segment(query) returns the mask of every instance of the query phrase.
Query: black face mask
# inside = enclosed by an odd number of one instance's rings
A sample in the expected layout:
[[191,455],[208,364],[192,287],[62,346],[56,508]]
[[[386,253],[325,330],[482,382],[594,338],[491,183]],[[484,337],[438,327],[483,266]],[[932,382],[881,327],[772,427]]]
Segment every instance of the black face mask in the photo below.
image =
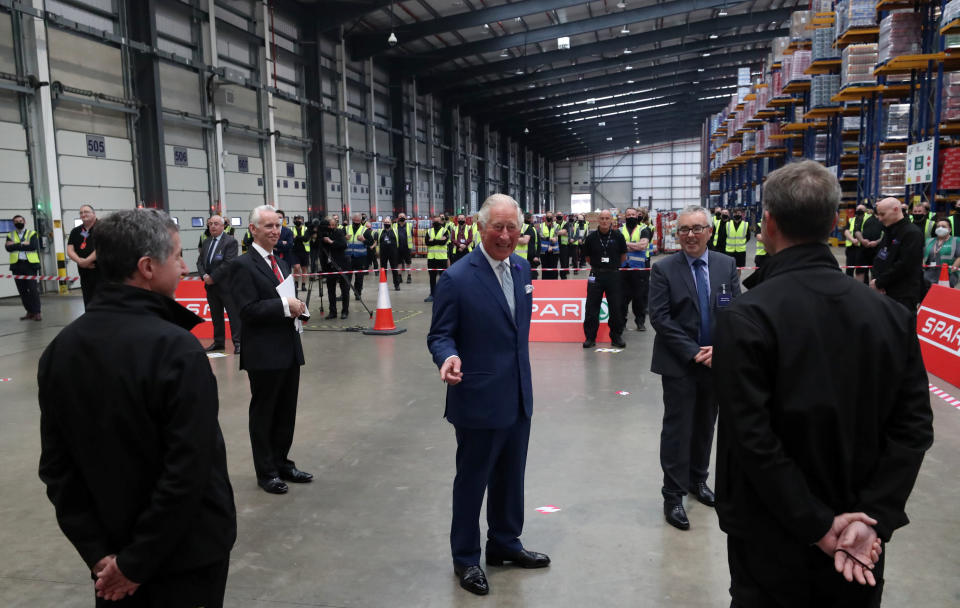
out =
[[856,216],[861,217],[865,215],[865,211],[863,210],[857,210],[856,212]]
[[738,214],[737,214],[733,216],[734,218],[734,220],[739,221],[742,219],[742,215]]
[[548,218],[550,217],[546,218],[546,223],[548,224],[552,224],[553,222],[553,218]]
[[14,225],[15,229],[19,231],[24,229],[26,224],[18,222],[16,223],[14,223]]
[[633,230],[637,225],[638,223],[638,219],[633,217],[629,217],[631,218],[626,218],[626,224],[629,230]]
[[722,215],[720,212],[716,212],[715,215],[715,216],[717,219],[721,219]]
[[303,225],[303,221],[297,220],[296,222],[295,220],[295,225],[298,226],[298,227]]
[[725,214],[723,216],[722,214],[722,219],[725,220],[729,220],[729,215]]
[[437,229],[441,228],[442,224],[441,222],[433,222],[433,226],[436,230]]
[[403,223],[405,222],[405,218],[400,218],[398,221],[398,223]]
[[459,219],[458,224],[462,226],[466,224],[466,221],[464,220],[460,220]]

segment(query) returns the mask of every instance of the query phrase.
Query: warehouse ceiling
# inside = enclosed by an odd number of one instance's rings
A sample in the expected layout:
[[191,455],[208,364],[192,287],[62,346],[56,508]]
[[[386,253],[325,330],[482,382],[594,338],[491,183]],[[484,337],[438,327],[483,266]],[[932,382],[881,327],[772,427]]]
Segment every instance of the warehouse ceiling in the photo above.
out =
[[727,0],[596,0],[591,2],[564,0],[410,0],[393,2],[378,0],[301,0],[303,6],[316,11],[321,29],[332,33],[342,29],[351,60],[375,59],[416,79],[418,94],[433,94],[460,107],[461,112],[491,125],[551,159],[556,159],[607,152],[649,143],[698,136],[705,117],[722,109],[736,90],[736,67],[748,67],[759,73],[773,37],[787,35],[790,12],[807,8],[808,0],[758,0],[743,2]]

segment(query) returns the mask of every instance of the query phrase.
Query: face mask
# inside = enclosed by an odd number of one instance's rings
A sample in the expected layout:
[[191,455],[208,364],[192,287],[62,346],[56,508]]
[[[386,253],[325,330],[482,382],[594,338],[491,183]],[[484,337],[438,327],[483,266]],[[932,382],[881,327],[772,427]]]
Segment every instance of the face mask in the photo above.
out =
[[401,218],[397,221],[400,223],[404,223],[405,222],[405,218]]
[[729,220],[729,215],[725,214],[723,214],[722,217],[723,220]]
[[546,219],[546,223],[551,224],[553,222],[553,218],[551,217],[547,217]]
[[856,212],[856,216],[861,217],[865,215],[865,211],[863,210],[857,210]]
[[734,214],[734,219],[738,221],[739,221],[742,219],[742,215],[738,214],[736,214],[735,216]]
[[636,227],[638,223],[638,219],[637,218],[629,217],[631,218],[626,218],[626,224],[628,228],[628,229],[632,230]]
[[303,225],[303,221],[299,220],[297,220],[296,222],[295,220],[295,225],[298,226],[298,227]]
[[433,222],[433,226],[435,229],[439,229],[442,225],[442,223],[440,222]]
[[947,228],[943,227],[937,227],[935,231],[935,234],[939,237],[944,238],[950,235],[950,230]]
[[715,215],[715,216],[717,219],[721,219],[722,215],[720,212],[716,212]]
[[391,228],[391,224],[384,224],[385,230],[390,230]]
[[458,224],[462,226],[466,224],[466,221],[464,220],[460,220],[459,219]]
[[16,230],[23,230],[26,224],[18,222],[14,224]]

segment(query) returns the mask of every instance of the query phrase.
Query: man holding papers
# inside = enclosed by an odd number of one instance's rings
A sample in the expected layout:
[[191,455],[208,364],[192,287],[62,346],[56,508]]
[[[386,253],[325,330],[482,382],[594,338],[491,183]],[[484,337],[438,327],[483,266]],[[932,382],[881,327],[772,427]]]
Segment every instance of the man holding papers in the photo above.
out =
[[289,490],[286,482],[304,483],[313,480],[312,475],[298,469],[289,457],[295,426],[300,370],[304,360],[300,336],[302,329],[298,320],[309,315],[304,303],[296,298],[288,263],[272,254],[281,230],[281,219],[272,206],[265,205],[254,208],[249,217],[249,231],[254,241],[246,253],[235,260],[233,297],[244,327],[241,339],[240,369],[247,370],[251,389],[249,425],[254,465],[259,486],[268,493],[283,494]]

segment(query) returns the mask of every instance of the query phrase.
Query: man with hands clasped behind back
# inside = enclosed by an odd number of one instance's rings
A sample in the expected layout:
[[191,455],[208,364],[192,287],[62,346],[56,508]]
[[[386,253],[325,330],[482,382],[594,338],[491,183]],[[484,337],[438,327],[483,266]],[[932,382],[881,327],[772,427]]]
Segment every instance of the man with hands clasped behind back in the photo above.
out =
[[[929,389],[910,310],[843,274],[825,241],[836,223],[841,190],[834,174],[816,162],[805,161],[784,166],[768,175],[763,194],[763,243],[771,255],[754,287],[733,302],[717,322],[713,361],[719,409],[717,453],[717,510],[721,527],[727,534],[733,608],[879,607],[883,583],[882,546],[897,528],[909,523],[904,507],[933,436]],[[857,336],[853,341],[836,336]]]

